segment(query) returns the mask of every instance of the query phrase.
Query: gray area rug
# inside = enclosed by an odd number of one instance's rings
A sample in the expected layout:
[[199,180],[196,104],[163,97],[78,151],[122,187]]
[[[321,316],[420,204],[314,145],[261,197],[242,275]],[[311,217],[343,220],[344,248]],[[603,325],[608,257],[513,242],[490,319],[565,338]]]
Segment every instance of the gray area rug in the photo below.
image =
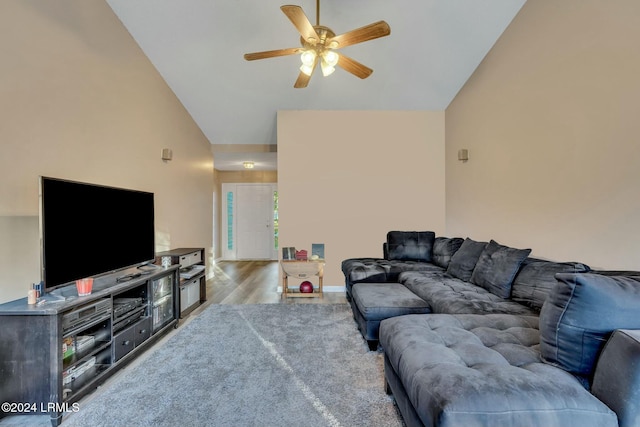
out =
[[349,306],[345,304],[262,304],[258,305],[211,305],[162,343],[147,351],[141,362],[127,368],[82,403],[79,412],[67,416],[61,426],[292,426],[399,426],[403,424],[391,397],[384,393],[383,352],[369,352],[355,325]]

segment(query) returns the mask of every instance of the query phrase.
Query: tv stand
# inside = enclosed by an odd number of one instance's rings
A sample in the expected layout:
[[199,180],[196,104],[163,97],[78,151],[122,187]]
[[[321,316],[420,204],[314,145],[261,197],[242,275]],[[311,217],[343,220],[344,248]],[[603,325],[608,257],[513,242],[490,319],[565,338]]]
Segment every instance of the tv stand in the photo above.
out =
[[[134,267],[123,273],[139,275],[125,282],[118,282],[116,276],[124,272],[115,273],[95,280],[92,295],[78,297],[75,285],[57,289],[44,295],[42,304],[28,305],[26,297],[0,305],[0,371],[2,375],[0,402],[20,402],[24,410],[20,415],[49,415],[53,427],[61,423],[65,408],[72,410],[73,404],[94,390],[108,378],[138,356],[166,333],[178,325],[179,307],[179,265],[158,268],[144,276]],[[0,412],[0,418],[19,414]]]

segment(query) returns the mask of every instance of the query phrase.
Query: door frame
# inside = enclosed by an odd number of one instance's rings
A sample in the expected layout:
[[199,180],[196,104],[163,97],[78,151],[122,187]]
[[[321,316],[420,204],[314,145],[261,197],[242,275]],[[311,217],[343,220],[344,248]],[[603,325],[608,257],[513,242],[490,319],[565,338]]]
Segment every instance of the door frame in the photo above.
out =
[[[222,183],[221,212],[221,243],[222,249],[221,254],[223,260],[237,260],[237,213],[237,188],[241,186],[270,186],[272,195],[277,191],[277,183]],[[275,235],[273,231],[270,235],[270,245],[271,249],[270,260],[278,260],[278,248],[275,247]],[[275,219],[272,210],[272,225]],[[231,204],[231,209],[229,209],[229,201]],[[231,218],[228,216],[231,212]]]

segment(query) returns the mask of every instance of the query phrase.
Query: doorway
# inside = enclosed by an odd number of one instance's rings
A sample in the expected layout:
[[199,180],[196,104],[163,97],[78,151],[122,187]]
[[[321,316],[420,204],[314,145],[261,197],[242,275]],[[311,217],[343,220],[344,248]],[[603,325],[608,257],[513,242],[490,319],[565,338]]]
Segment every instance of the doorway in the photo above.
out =
[[262,184],[224,183],[222,187],[222,252],[224,260],[258,260],[262,259],[271,260],[277,259],[278,252],[277,201],[277,184]]

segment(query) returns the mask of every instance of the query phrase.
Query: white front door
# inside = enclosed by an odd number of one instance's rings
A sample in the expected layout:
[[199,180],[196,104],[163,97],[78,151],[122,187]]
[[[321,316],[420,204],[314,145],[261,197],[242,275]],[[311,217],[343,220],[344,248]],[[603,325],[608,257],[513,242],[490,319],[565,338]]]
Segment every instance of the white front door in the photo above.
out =
[[275,259],[277,252],[275,247],[274,224],[274,200],[275,184],[223,184],[223,194],[227,194],[227,198],[223,197],[223,231],[223,245],[225,249],[223,253],[225,259]]

